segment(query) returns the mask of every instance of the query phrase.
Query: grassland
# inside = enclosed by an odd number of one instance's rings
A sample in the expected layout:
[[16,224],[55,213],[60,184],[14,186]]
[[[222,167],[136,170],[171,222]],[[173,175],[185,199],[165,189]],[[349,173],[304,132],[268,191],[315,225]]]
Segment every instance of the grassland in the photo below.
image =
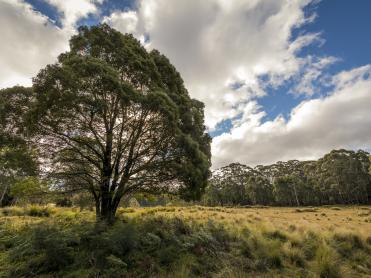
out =
[[330,277],[371,277],[371,207],[326,207],[280,208],[262,207],[232,208],[191,206],[186,207],[122,208],[118,211],[119,221],[112,227],[95,224],[94,212],[72,208],[30,207],[21,208],[17,207],[0,209],[0,277]]

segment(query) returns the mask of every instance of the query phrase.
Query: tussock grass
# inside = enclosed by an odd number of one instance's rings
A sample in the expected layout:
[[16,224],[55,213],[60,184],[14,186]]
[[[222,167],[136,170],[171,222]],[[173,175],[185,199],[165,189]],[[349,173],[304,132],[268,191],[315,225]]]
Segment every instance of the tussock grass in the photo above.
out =
[[[366,277],[371,275],[371,245],[370,224],[363,221],[364,217],[360,215],[360,207],[343,207],[339,210],[331,208],[303,208],[311,211],[297,211],[290,208],[234,208],[190,206],[182,207],[120,208],[118,212],[118,220],[112,228],[96,223],[94,213],[76,208],[59,208],[37,206],[24,208],[14,207],[0,209],[0,277],[210,277]],[[315,216],[313,210],[319,215],[326,214],[326,218]]]
[[323,245],[318,248],[315,259],[316,259],[316,269],[319,277],[322,278],[338,278],[342,277],[339,264],[335,253],[331,252],[333,251],[327,247]]
[[305,212],[317,212],[318,210],[314,208],[298,208],[294,210],[296,211],[294,212],[300,212],[298,213]]
[[23,216],[42,217],[48,217],[54,213],[55,211],[52,207],[44,206],[30,205],[32,206],[20,207],[8,207],[1,209],[1,214],[4,216]]

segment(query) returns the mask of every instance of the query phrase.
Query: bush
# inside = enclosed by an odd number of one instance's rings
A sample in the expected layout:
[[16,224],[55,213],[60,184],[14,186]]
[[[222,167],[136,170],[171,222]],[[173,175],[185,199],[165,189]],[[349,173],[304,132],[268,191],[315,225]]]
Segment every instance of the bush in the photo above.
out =
[[[23,277],[27,277],[32,273],[36,275],[58,271],[73,263],[74,259],[73,252],[73,246],[78,245],[78,240],[69,233],[63,233],[52,227],[45,225],[37,225],[30,231],[24,231],[19,237],[17,246],[11,250],[11,255],[10,259],[13,261],[17,261],[17,267],[10,270],[10,276]],[[31,231],[31,237],[28,236]]]
[[56,206],[61,207],[72,207],[72,202],[69,198],[65,197],[66,198],[57,199],[55,203],[56,203]]

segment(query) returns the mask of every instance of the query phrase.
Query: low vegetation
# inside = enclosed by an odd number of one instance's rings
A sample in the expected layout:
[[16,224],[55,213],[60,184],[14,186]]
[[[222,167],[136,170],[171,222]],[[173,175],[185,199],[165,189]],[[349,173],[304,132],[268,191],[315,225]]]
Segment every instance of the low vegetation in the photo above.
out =
[[371,212],[371,207],[322,207],[309,210],[288,208],[232,208],[195,206],[183,207],[122,208],[117,212],[119,220],[111,227],[96,223],[94,212],[75,208],[64,208],[29,206],[4,208],[0,210],[0,277],[273,277],[368,277],[371,273],[371,217],[364,212]]

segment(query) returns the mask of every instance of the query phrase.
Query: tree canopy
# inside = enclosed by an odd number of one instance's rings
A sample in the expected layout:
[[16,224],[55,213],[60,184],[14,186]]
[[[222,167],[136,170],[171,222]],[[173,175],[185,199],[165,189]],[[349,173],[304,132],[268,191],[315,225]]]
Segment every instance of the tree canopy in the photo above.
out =
[[199,198],[203,192],[209,175],[210,159],[210,137],[205,133],[203,107],[203,103],[190,98],[180,75],[165,56],[155,50],[148,52],[131,34],[124,35],[105,24],[91,27],[80,27],[78,34],[70,39],[70,51],[59,56],[58,62],[41,70],[33,80],[33,87],[35,98],[29,118],[33,128],[34,140],[38,145],[45,167],[55,180],[54,186],[70,190],[87,190],[93,195],[96,202],[96,210],[98,218],[112,219],[122,196],[139,192],[163,192],[178,193],[187,199]]

